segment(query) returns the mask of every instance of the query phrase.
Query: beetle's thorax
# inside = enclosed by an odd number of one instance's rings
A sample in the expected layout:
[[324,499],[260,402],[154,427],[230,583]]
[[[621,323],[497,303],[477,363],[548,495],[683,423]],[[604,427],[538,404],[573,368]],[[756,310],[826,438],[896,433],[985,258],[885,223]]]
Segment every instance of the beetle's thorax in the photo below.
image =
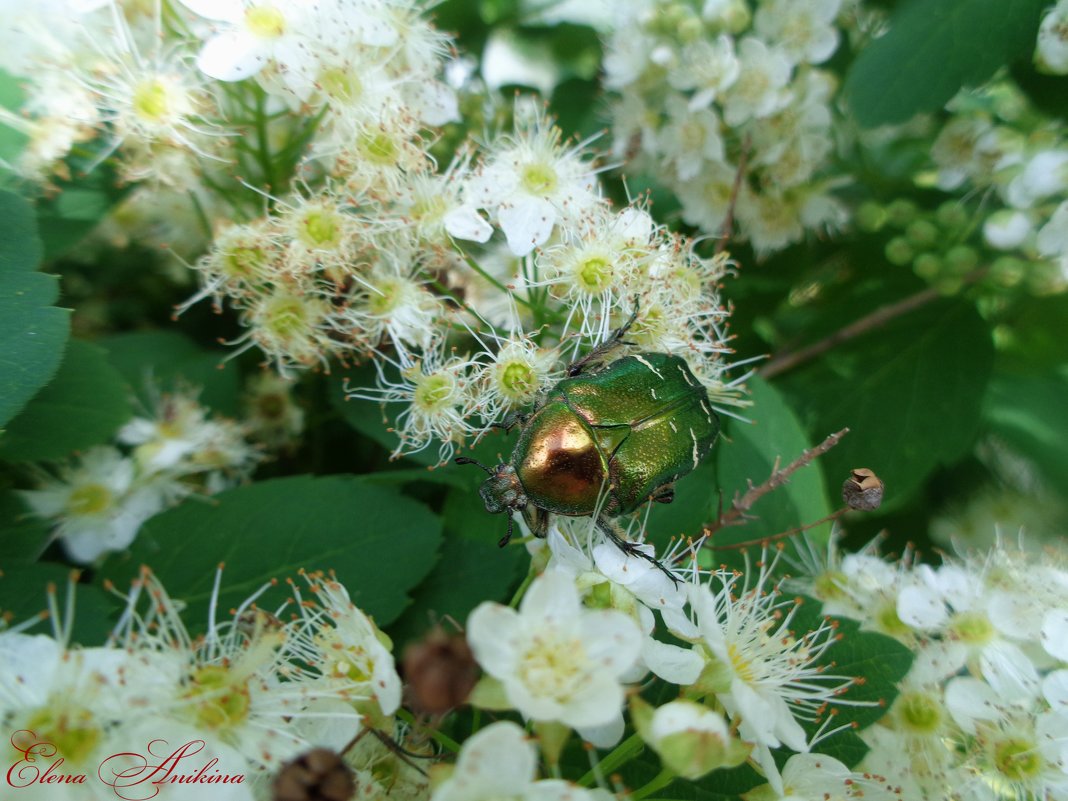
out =
[[491,475],[481,485],[479,491],[488,512],[496,514],[509,510],[518,511],[523,509],[527,503],[527,498],[514,467],[509,464],[498,464]]

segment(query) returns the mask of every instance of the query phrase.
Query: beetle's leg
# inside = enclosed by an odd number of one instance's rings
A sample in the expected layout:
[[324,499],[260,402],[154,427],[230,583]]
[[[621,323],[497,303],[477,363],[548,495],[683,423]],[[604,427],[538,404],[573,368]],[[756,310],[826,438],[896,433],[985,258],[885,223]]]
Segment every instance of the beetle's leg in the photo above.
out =
[[636,299],[634,311],[629,319],[606,340],[594,348],[585,356],[569,365],[566,372],[569,377],[574,377],[580,374],[589,363],[599,360],[618,346],[625,344],[632,344],[624,341],[623,337],[636,321],[638,314],[638,304]]
[[619,548],[627,555],[641,558],[651,563],[672,580],[676,587],[681,583],[681,579],[677,576],[662,563],[654,557],[639,548],[638,544],[627,540],[623,538],[612,523],[603,517],[597,517],[596,526]]
[[514,525],[514,521],[511,513],[509,511],[508,518],[508,524],[506,533],[498,542],[498,547],[503,548],[508,544],[513,533]]
[[665,504],[671,503],[675,498],[675,487],[673,483],[659,488],[651,497],[652,501]]

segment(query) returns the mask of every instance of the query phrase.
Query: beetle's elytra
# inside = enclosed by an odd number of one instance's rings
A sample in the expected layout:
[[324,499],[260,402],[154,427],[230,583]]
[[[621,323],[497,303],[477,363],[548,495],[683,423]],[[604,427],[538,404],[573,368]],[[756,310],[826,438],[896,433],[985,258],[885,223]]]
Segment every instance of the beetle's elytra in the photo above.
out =
[[[606,344],[575,365],[534,410],[520,420],[520,435],[509,460],[492,468],[480,465],[489,475],[479,491],[489,513],[521,511],[532,532],[539,537],[547,533],[549,514],[595,517],[598,526],[624,550],[645,556],[620,537],[608,519],[632,512],[649,500],[671,502],[675,480],[694,470],[711,449],[719,433],[719,422],[704,388],[681,357],[650,351],[626,356],[599,367],[584,367],[620,342],[629,322]],[[511,524],[500,544],[504,546],[511,534]],[[458,463],[475,463],[461,456]]]

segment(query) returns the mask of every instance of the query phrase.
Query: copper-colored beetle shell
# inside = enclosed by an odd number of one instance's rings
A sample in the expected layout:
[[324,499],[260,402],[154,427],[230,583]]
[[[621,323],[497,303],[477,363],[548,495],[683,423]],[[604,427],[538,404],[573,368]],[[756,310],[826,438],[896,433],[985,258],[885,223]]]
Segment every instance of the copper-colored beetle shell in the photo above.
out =
[[594,507],[607,475],[606,466],[586,422],[562,402],[551,402],[538,410],[523,433],[524,457],[517,466],[517,473],[529,501],[537,506],[564,514],[588,514]]

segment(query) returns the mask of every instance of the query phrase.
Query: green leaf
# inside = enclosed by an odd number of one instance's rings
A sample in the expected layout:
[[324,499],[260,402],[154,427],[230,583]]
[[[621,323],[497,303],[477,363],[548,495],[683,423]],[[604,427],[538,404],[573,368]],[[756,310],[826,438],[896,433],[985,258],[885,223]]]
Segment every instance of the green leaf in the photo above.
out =
[[10,192],[0,192],[0,217],[5,223],[0,229],[0,274],[33,270],[37,267],[42,255],[42,245],[38,235],[35,214],[29,203],[20,197]]
[[131,408],[125,385],[119,373],[108,364],[104,351],[85,342],[72,339],[54,380],[40,392],[10,424],[7,432],[0,440],[0,459],[10,462],[60,460],[72,452],[107,442],[131,415]]
[[1049,4],[1048,0],[909,0],[900,4],[890,21],[890,31],[863,49],[856,59],[846,79],[844,91],[856,118],[863,127],[902,123],[919,113],[936,111],[943,107],[961,87],[982,84],[999,68],[1019,58],[1029,58],[1034,49],[1041,12]]
[[49,260],[59,257],[83,239],[130,190],[130,185],[118,181],[114,171],[107,163],[93,164],[97,157],[89,154],[85,157],[72,157],[68,159],[76,179],[62,184],[61,191],[49,198],[40,200],[37,205],[37,217],[45,250],[44,257]]
[[32,514],[28,508],[12,490],[0,492],[0,564],[6,564],[10,561],[17,560],[25,561],[37,559],[47,546],[50,538],[50,528],[47,523]]
[[[734,497],[746,493],[749,483],[757,486],[770,476],[777,459],[784,468],[812,445],[795,415],[777,390],[762,379],[754,378],[749,383],[753,406],[743,412],[754,422],[729,420],[723,441],[718,444],[717,460],[720,482],[724,492],[723,507],[727,510]],[[756,517],[742,526],[725,528],[716,534],[716,543],[727,544],[769,536],[816,521],[830,513],[821,466],[816,462],[797,471],[787,484],[763,496],[748,513]],[[812,529],[810,535],[817,536],[822,529]]]
[[426,507],[392,489],[349,476],[312,477],[300,476],[259,482],[221,493],[209,499],[193,498],[147,521],[128,554],[113,556],[100,571],[119,585],[136,577],[142,564],[149,565],[172,595],[190,604],[184,619],[193,629],[206,626],[208,605],[218,563],[225,562],[219,610],[234,608],[268,581],[294,576],[299,571],[334,570],[356,604],[384,626],[396,618],[409,602],[409,594],[431,567],[441,539],[441,523]]
[[100,342],[108,351],[109,362],[117,369],[140,402],[149,408],[152,402],[152,390],[172,391],[183,386],[201,387],[199,400],[214,411],[223,415],[236,416],[240,413],[240,377],[236,366],[223,362],[224,353],[203,349],[184,335],[173,331],[146,331],[120,334],[104,338]]
[[832,486],[844,481],[852,469],[864,466],[875,471],[886,483],[886,506],[903,501],[938,465],[951,463],[972,448],[978,430],[981,403],[992,368],[993,346],[988,328],[973,306],[965,302],[943,301],[927,306],[836,349],[810,365],[787,375],[781,385],[804,418],[815,441],[847,426],[852,432],[820,460]]
[[0,230],[0,427],[5,426],[48,381],[58,368],[69,332],[69,312],[52,306],[58,296],[58,278],[33,271],[40,259],[41,251],[32,209],[23,199],[6,192],[0,192],[0,214],[6,222]]
[[60,624],[71,627],[71,643],[86,646],[102,645],[117,619],[118,605],[110,596],[97,586],[85,584],[75,584],[72,604],[68,607],[68,600],[71,590],[70,579],[79,573],[59,564],[22,560],[6,562],[0,574],[0,616],[12,624],[19,624],[39,615],[43,622],[30,629],[28,633],[51,633],[54,618],[45,623],[44,613],[49,610],[48,589],[51,584],[55,587],[58,608],[61,614]]
[[984,404],[983,414],[987,427],[1020,453],[1038,465],[1047,481],[1062,495],[1068,494],[1068,419],[1064,413],[1065,399],[1068,395],[1068,379],[1063,375],[1037,376],[997,374],[991,382]]

